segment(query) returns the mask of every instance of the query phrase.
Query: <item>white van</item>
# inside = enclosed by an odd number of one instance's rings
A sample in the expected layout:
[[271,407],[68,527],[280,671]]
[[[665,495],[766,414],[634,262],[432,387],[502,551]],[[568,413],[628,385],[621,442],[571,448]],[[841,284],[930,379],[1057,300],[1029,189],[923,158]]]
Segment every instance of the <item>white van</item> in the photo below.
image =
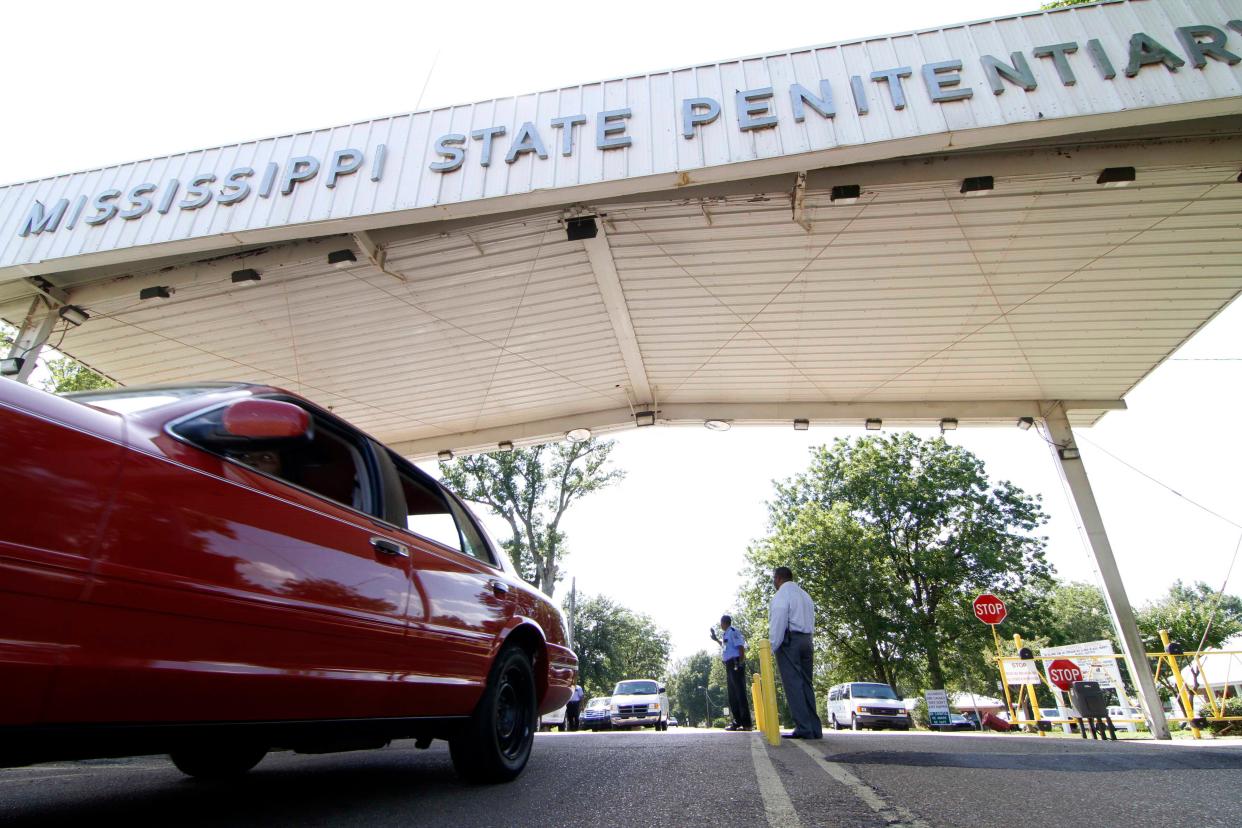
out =
[[863,728],[909,730],[911,726],[911,718],[902,700],[889,685],[875,682],[851,682],[833,686],[829,691],[827,703],[827,721],[836,731],[846,727],[858,731]]
[[655,680],[647,679],[621,681],[615,686],[610,703],[610,713],[611,725],[614,730],[649,726],[658,731],[668,730],[669,704],[665,686]]

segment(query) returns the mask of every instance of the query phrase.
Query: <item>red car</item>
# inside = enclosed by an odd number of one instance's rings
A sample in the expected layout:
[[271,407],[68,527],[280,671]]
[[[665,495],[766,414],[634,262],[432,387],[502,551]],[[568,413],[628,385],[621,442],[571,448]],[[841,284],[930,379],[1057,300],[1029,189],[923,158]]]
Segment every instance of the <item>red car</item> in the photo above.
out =
[[415,466],[327,411],[278,388],[233,384],[115,390],[58,397],[5,379],[0,383],[0,767],[66,759],[168,753],[183,772],[195,776],[223,776],[249,771],[272,747],[312,753],[381,747],[392,739],[447,740],[457,772],[476,782],[515,779],[529,758],[539,714],[564,706],[575,682],[577,659],[567,646],[562,614],[546,597],[522,582],[458,499]]

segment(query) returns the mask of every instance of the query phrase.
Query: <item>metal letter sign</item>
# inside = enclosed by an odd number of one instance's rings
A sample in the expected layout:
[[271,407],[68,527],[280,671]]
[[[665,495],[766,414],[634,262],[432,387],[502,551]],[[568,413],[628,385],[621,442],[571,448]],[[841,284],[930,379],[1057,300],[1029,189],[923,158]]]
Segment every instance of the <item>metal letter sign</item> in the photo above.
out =
[[948,726],[951,722],[950,711],[947,693],[944,689],[925,690],[925,697],[928,709],[928,716],[929,724]]
[[983,623],[994,626],[1002,622],[1007,616],[1007,608],[1003,601],[993,594],[985,593],[977,597],[973,603],[974,614]]
[[1067,659],[1056,659],[1046,666],[1049,681],[1063,691],[1068,691],[1074,682],[1083,680],[1082,672],[1075,663]]

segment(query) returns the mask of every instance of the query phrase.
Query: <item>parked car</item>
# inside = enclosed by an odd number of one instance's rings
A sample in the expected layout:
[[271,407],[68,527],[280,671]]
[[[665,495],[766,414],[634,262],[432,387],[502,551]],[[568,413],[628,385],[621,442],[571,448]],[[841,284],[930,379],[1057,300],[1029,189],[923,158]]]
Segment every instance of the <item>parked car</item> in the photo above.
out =
[[930,724],[929,729],[943,732],[954,731],[970,731],[977,730],[977,725],[965,716],[957,713],[949,713],[949,724]]
[[670,716],[668,722],[668,726],[675,727],[679,726],[679,722],[676,717]]
[[563,615],[546,596],[524,584],[459,499],[411,463],[317,405],[279,388],[239,384],[120,389],[60,397],[0,379],[0,466],[5,482],[0,548],[0,765],[166,752],[187,775],[212,777],[244,773],[274,747],[312,753],[379,747],[396,738],[414,738],[420,748],[445,738],[458,773],[472,780],[501,781],[516,778],[528,761],[539,714],[562,707],[574,686],[577,660],[566,644]]
[[[1116,729],[1131,732],[1138,732],[1138,722],[1143,720],[1143,716],[1142,711],[1131,707],[1114,705],[1107,708],[1109,716],[1114,722]],[[1130,721],[1118,722],[1117,719],[1134,719],[1138,721]]]
[[565,723],[567,714],[567,708],[563,706],[556,710],[543,714],[540,718],[540,730],[545,732],[555,729],[563,733],[567,728]]
[[609,709],[612,729],[627,729],[650,726],[659,731],[668,729],[669,704],[665,687],[655,680],[649,679],[619,681],[613,690]]
[[889,728],[901,730],[910,730],[912,720],[899,695],[887,684],[872,682],[852,682],[837,685],[830,688],[827,701],[827,711],[830,725],[837,730],[847,727],[854,730],[869,728],[876,729]]
[[590,699],[581,713],[580,720],[581,726],[596,732],[602,729],[611,729],[610,705],[612,697],[596,697]]

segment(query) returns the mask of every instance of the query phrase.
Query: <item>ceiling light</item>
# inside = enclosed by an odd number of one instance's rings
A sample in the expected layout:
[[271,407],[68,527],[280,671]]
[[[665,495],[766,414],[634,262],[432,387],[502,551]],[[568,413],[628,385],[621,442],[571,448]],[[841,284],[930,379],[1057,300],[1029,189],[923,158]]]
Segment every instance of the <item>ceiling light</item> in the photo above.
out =
[[963,180],[960,190],[961,193],[967,196],[977,196],[989,194],[994,188],[994,180],[993,176],[980,176],[978,177],[970,177]]
[[58,313],[61,319],[75,326],[79,326],[89,319],[89,315],[82,309],[73,305],[66,305],[59,308]]
[[505,440],[498,443],[498,450],[506,452],[510,452],[514,450],[514,444],[510,441]]
[[565,439],[571,442],[578,443],[585,442],[591,438],[592,432],[587,428],[576,428],[565,433]]
[[346,268],[357,262],[356,256],[352,250],[348,249],[334,251],[329,253],[328,258],[328,264],[340,269]]
[[810,423],[808,419],[795,419],[793,422],[793,429],[800,431],[804,431],[809,430]]
[[25,359],[20,357],[0,358],[0,375],[7,376],[13,376],[20,373],[25,363]]
[[1058,448],[1058,454],[1062,460],[1076,460],[1080,459],[1080,451],[1075,447]]
[[453,451],[445,449],[438,452],[437,456],[438,460],[442,462],[446,462],[452,460],[454,456]]
[[861,190],[860,185],[838,185],[832,187],[830,195],[831,202],[841,204],[853,204],[857,202],[861,194]]
[[882,419],[876,418],[870,418],[865,421],[865,426],[867,430],[879,431],[882,427]]
[[1134,167],[1114,167],[1104,169],[1097,179],[1097,184],[1112,187],[1125,187],[1132,183],[1136,180],[1136,171]]
[[584,216],[578,218],[566,219],[565,223],[567,238],[568,241],[574,241],[595,238],[598,232],[595,216]]
[[231,277],[231,282],[234,284],[253,285],[258,283],[262,279],[257,270],[250,268],[233,271]]
[[655,425],[656,419],[656,411],[647,410],[635,413],[634,417],[636,427],[643,427]]
[[721,432],[727,431],[731,428],[731,424],[729,421],[717,419],[709,419],[704,421],[704,427],[709,430]]
[[145,300],[155,298],[161,298],[166,299],[171,297],[175,292],[174,288],[166,286],[154,286],[141,289],[139,296],[140,300]]
[[958,420],[955,418],[944,418],[940,420],[940,430],[943,432],[953,430],[957,430],[958,426]]
[[1017,420],[1016,426],[1025,431],[1031,429],[1034,424],[1034,419],[1030,417],[1022,417]]

